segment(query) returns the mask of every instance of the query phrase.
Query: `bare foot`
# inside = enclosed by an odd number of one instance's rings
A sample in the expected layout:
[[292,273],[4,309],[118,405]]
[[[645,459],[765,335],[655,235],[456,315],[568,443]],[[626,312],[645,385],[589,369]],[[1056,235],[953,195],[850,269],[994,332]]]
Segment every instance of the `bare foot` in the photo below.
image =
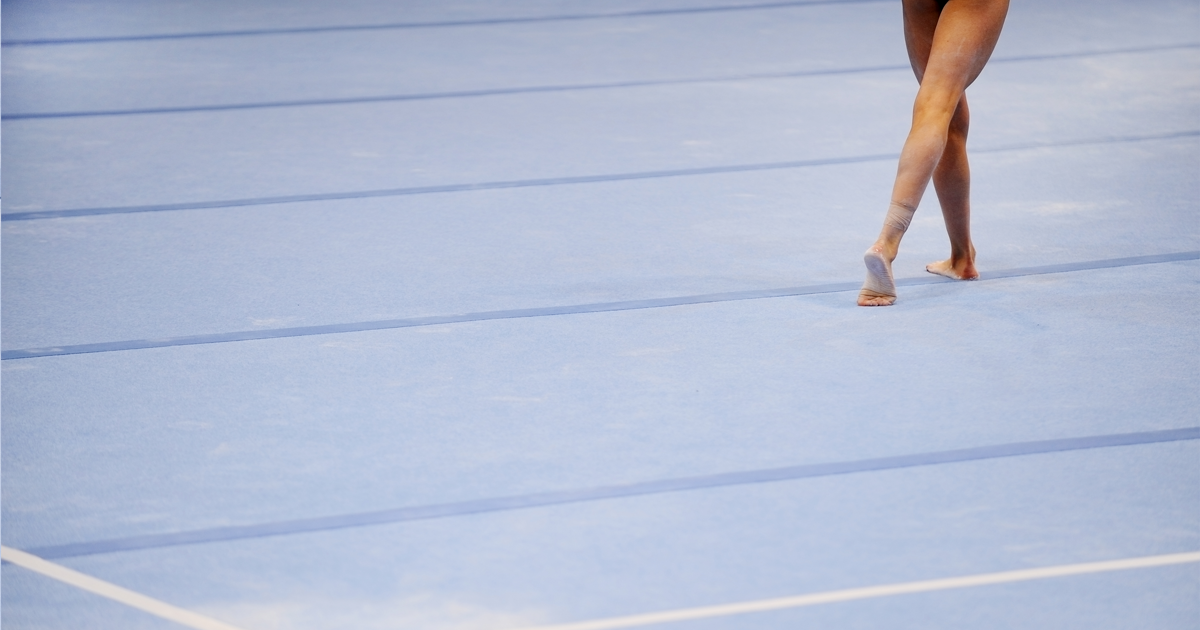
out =
[[926,271],[930,273],[947,277],[957,280],[974,280],[978,279],[979,275],[974,265],[975,252],[972,246],[970,258],[957,258],[953,256],[949,259],[932,263],[926,266]]
[[896,289],[892,275],[891,262],[885,255],[881,247],[877,244],[872,246],[864,255],[864,262],[867,268],[867,275],[857,301],[858,306],[890,306],[896,301]]

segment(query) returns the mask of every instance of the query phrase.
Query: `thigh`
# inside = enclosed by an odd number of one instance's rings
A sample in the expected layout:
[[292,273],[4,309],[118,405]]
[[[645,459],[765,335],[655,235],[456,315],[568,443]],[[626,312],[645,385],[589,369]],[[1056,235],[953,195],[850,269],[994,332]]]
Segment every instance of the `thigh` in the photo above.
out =
[[999,37],[1008,10],[1008,0],[949,0],[941,11],[933,36],[921,82],[923,88],[942,89],[961,92],[977,78],[993,51]]
[[933,43],[935,32],[945,0],[903,0],[903,16],[905,40],[910,62],[918,82],[922,81]]

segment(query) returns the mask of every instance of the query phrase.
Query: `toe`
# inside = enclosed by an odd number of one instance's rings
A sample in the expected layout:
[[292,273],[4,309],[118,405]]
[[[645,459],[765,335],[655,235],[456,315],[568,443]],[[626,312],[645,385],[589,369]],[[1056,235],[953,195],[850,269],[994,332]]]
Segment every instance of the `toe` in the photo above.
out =
[[859,294],[857,302],[858,306],[891,306],[895,301],[896,297],[877,294],[865,291]]

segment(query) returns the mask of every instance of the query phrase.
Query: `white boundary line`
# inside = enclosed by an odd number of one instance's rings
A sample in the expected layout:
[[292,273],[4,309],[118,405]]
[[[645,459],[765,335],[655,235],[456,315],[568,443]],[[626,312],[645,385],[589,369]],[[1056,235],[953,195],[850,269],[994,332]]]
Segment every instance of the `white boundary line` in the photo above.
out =
[[199,630],[241,630],[236,627],[174,606],[87,575],[83,574],[16,549],[0,546],[0,556],[4,560],[24,568],[154,615]]
[[1054,566],[1041,568],[1008,571],[850,589],[736,603],[674,610],[530,628],[525,630],[605,630],[782,609],[897,595],[1094,573],[1200,562],[1200,551],[1107,561]]
[[[795,596],[675,610],[531,628],[526,630],[605,630],[807,606],[905,594],[1016,582],[1057,577],[1200,562],[1200,552],[1180,553],[999,572],[841,590]],[[27,569],[165,619],[199,630],[241,630],[236,627],[171,605],[67,568],[16,549],[0,546],[0,558]]]

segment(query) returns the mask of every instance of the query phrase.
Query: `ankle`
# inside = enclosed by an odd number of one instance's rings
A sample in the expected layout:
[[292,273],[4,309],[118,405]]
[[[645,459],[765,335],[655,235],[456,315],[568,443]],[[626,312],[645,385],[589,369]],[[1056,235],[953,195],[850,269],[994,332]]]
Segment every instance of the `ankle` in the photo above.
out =
[[959,248],[952,248],[950,259],[951,264],[956,266],[965,265],[973,265],[975,257],[975,248],[970,244],[966,250]]
[[899,244],[899,240],[891,240],[882,236],[869,248],[872,250],[882,254],[889,263],[894,262],[898,254]]

